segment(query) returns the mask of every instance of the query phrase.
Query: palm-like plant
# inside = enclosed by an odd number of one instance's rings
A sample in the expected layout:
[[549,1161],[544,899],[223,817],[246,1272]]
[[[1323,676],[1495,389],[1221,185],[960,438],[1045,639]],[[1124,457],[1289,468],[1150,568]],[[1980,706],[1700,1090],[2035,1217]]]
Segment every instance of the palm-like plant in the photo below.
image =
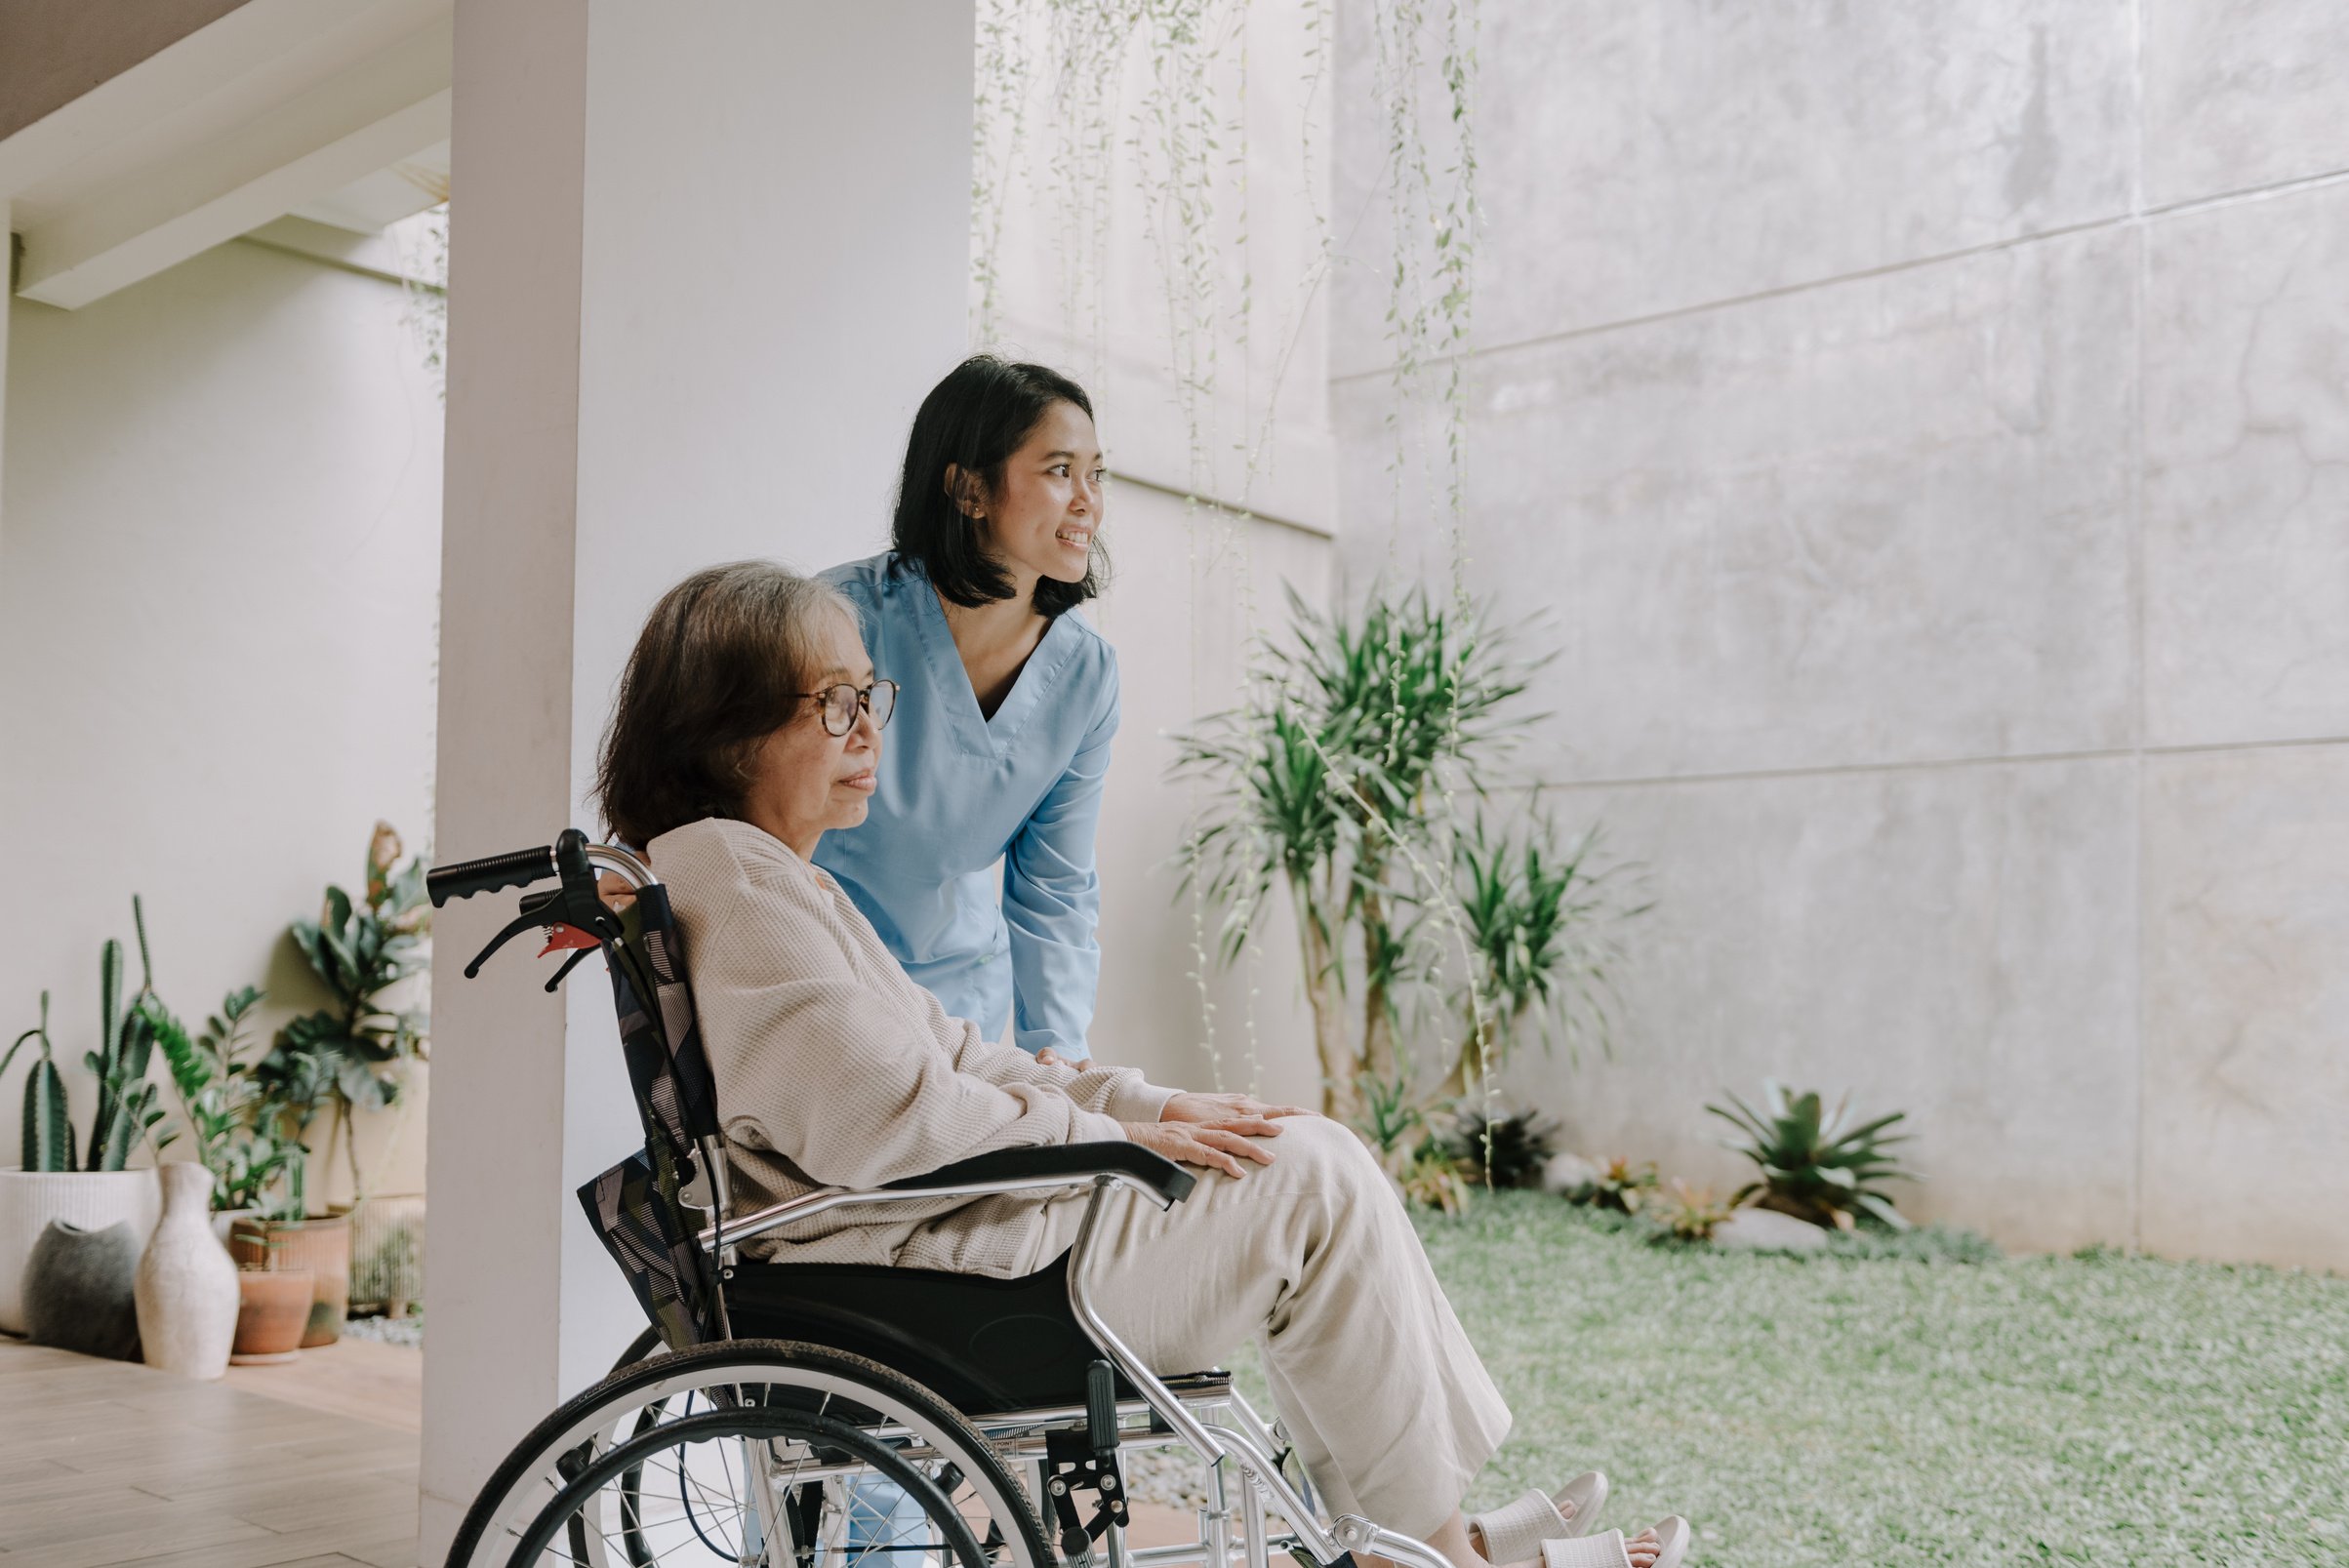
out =
[[1567,839],[1546,812],[1530,816],[1520,832],[1493,832],[1479,810],[1469,831],[1455,837],[1453,895],[1478,983],[1457,998],[1461,1034],[1438,1099],[1465,1096],[1501,1065],[1530,1027],[1546,1045],[1558,1033],[1572,1041],[1586,1036],[1604,1046],[1609,1039],[1621,921],[1651,907],[1626,899],[1621,880],[1637,868],[1603,862],[1598,827]]
[[1409,1078],[1397,1041],[1397,989],[1426,970],[1426,948],[1436,933],[1414,905],[1428,899],[1427,876],[1452,874],[1448,796],[1478,791],[1481,773],[1509,742],[1503,714],[1523,693],[1529,663],[1508,659],[1508,642],[1476,613],[1460,613],[1417,585],[1401,594],[1371,594],[1356,618],[1318,613],[1289,590],[1293,647],[1276,651],[1243,705],[1209,717],[1182,741],[1182,769],[1214,784],[1214,796],[1184,851],[1184,874],[1225,911],[1219,949],[1227,963],[1245,947],[1273,885],[1286,887],[1294,910],[1322,1079],[1322,1110],[1348,1116],[1363,1107],[1360,1081]]
[[1793,1093],[1773,1079],[1764,1083],[1764,1112],[1759,1113],[1734,1094],[1723,1094],[1732,1108],[1708,1105],[1707,1110],[1737,1127],[1744,1138],[1722,1146],[1753,1159],[1762,1174],[1732,1196],[1732,1204],[1755,1203],[1825,1226],[1850,1230],[1860,1213],[1870,1215],[1898,1229],[1908,1226],[1880,1186],[1892,1180],[1914,1180],[1886,1150],[1908,1136],[1885,1131],[1905,1119],[1905,1112],[1894,1112],[1855,1126],[1849,1125],[1848,1095],[1828,1112],[1818,1092]]

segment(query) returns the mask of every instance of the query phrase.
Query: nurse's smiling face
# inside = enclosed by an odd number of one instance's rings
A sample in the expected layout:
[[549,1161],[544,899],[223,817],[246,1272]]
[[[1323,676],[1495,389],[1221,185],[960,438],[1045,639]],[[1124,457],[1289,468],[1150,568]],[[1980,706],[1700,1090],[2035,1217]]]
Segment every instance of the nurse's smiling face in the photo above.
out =
[[1073,403],[1056,400],[1020,446],[1006,459],[992,494],[965,499],[965,510],[975,512],[988,551],[999,565],[1026,583],[1039,577],[1072,583],[1085,579],[1093,537],[1102,516],[1105,468],[1092,419]]
[[[762,741],[750,763],[750,779],[743,802],[746,819],[790,846],[803,859],[810,860],[824,831],[856,826],[865,821],[875,784],[882,737],[869,710],[860,705],[853,724],[844,736],[830,735],[823,718],[823,702],[813,697],[800,699],[787,722]],[[876,678],[852,618],[827,613],[812,643],[814,668],[803,689],[814,694],[843,683],[862,689]]]

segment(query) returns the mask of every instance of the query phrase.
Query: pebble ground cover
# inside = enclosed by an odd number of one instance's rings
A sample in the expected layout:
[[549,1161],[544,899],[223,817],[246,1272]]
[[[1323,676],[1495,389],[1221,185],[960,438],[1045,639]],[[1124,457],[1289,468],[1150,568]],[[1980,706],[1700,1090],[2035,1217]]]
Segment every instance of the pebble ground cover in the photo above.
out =
[[1699,1568],[1804,1568],[1816,1564],[2349,1564],[2349,1279],[2263,1268],[2177,1264],[2112,1254],[1962,1262],[1831,1256],[1801,1258],[1651,1245],[1541,1193],[1479,1193],[1464,1217],[1422,1220],[1429,1256],[1516,1415],[1516,1427],[1472,1499],[1482,1507],[1599,1467],[1615,1482],[1604,1522],[1634,1528],[1668,1511],[1685,1513],[1700,1532],[1690,1561]]

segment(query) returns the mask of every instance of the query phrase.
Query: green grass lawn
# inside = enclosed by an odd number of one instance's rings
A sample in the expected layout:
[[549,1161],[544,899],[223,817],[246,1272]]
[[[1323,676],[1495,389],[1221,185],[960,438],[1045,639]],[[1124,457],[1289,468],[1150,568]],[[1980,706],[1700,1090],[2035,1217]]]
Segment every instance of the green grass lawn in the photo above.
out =
[[1699,1531],[1692,1563],[1737,1568],[1846,1563],[2349,1564],[2349,1282],[2332,1276],[2101,1256],[1962,1263],[1843,1257],[1806,1259],[1652,1246],[1544,1194],[1480,1192],[1465,1218],[1423,1221],[1428,1252],[1516,1416],[1515,1430],[1472,1500],[1480,1507],[1595,1467],[1615,1484],[1605,1522],[1636,1527],[1669,1510],[1686,1514]]

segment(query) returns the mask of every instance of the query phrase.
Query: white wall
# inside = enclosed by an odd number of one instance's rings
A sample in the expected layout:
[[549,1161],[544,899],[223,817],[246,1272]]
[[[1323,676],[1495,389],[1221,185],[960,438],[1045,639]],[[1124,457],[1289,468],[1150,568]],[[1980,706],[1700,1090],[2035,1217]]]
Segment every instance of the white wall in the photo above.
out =
[[[1311,1101],[1317,1079],[1287,910],[1279,902],[1259,924],[1253,959],[1227,972],[1213,961],[1219,913],[1181,894],[1174,860],[1206,790],[1169,777],[1176,734],[1239,698],[1248,638],[1284,619],[1284,582],[1318,603],[1329,591],[1338,505],[1327,382],[1328,322],[1316,214],[1328,207],[1328,84],[1313,80],[1305,7],[1224,4],[1203,30],[1229,39],[1198,79],[1221,148],[1209,161],[1196,240],[1213,283],[1203,325],[1175,336],[1169,315],[1193,309],[1163,162],[1135,148],[1156,146],[1145,28],[1127,37],[1125,52],[1085,53],[1074,67],[1101,79],[1109,160],[1067,154],[1085,128],[1051,93],[1052,26],[1081,27],[1072,12],[1052,22],[1030,7],[1028,118],[1015,160],[982,179],[981,220],[1001,201],[996,326],[978,345],[1057,365],[1088,385],[1114,476],[1102,537],[1113,559],[1113,588],[1089,613],[1119,651],[1124,713],[1101,826],[1104,972],[1092,1045],[1101,1059],[1138,1065],[1163,1083],[1245,1087]],[[1173,368],[1179,356],[1203,369],[1190,413]],[[1204,921],[1207,985],[1196,981],[1197,916]],[[1001,96],[997,128],[981,145],[1004,148]]]
[[[439,542],[440,407],[405,327],[399,286],[237,241],[74,313],[18,300],[10,308],[6,437],[0,479],[0,820],[10,824],[10,896],[0,903],[0,1024],[10,1035],[32,1024],[45,986],[79,1135],[86,1135],[95,1096],[78,1062],[96,1037],[99,945],[110,935],[132,944],[130,895],[143,893],[161,993],[193,1024],[240,983],[272,990],[268,1027],[319,1000],[282,932],[292,918],[315,914],[327,881],[355,886],[374,821],[385,817],[425,849],[430,806],[433,639]],[[414,1120],[390,1164],[370,1173],[379,1191],[420,1187],[424,1135]],[[13,1161],[21,1063],[0,1086],[9,1130],[0,1162]]]
[[[1618,1059],[1528,1065],[1519,1088],[1566,1116],[1578,1142],[1722,1185],[1743,1179],[1703,1101],[1772,1074],[1912,1114],[1917,1210],[2038,1249],[2112,1240],[2166,1252],[2338,1266],[2349,1263],[2349,1215],[2278,1194],[2336,1191],[2349,1101],[2341,845],[2349,843],[2349,520],[2342,478],[2349,244],[2349,24],[2322,0],[2003,0],[1964,7],[1754,7],[1731,22],[1712,4],[1502,0],[1485,6],[1477,120],[1482,149],[1476,341],[1468,371],[1471,586],[1514,616],[1546,610],[1562,652],[1534,692],[1553,715],[1527,757],[1559,813],[1610,822],[1618,849],[1651,863],[1658,909],[1635,934]],[[1372,109],[1367,4],[1343,6],[1339,232],[1357,235],[1340,292],[1338,395],[1350,496],[1383,503],[1393,403],[1383,345],[1385,134]],[[1408,529],[1402,552],[1442,572],[1439,543]]]

